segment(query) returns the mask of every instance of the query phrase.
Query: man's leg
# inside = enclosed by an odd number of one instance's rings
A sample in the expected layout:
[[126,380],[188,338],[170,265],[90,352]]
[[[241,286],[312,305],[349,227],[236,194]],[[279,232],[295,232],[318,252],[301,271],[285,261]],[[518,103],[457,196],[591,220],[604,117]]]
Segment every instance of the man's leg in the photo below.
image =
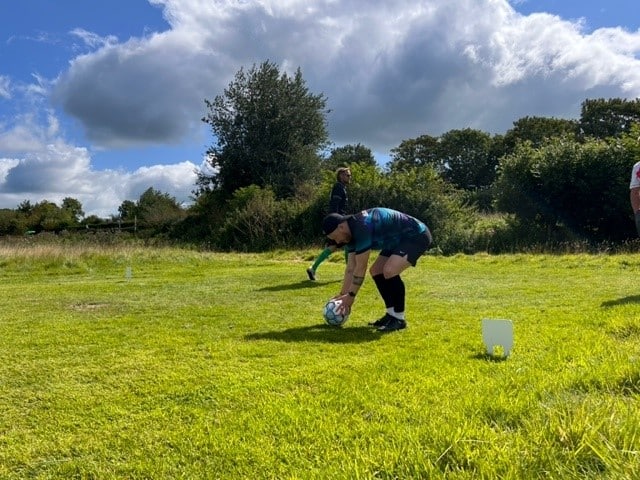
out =
[[401,257],[397,255],[391,255],[386,263],[385,261],[382,275],[384,279],[386,289],[392,309],[390,321],[379,327],[378,331],[386,332],[404,329],[406,327],[405,314],[405,286],[399,274],[411,265],[406,257]]
[[386,280],[390,294],[392,306],[394,311],[393,316],[403,320],[405,319],[405,295],[406,291],[404,283],[399,274]]
[[332,254],[335,248],[331,246],[325,248],[318,256],[314,262],[312,266],[307,269],[307,273],[309,277],[309,279],[313,281],[316,280],[315,275],[317,269],[320,264],[324,261]]
[[381,327],[390,321],[390,317],[393,313],[393,302],[392,293],[390,290],[388,282],[385,278],[383,273],[384,265],[389,258],[386,251],[382,251],[370,268],[369,272],[376,285],[376,286],[385,305],[386,311],[385,315],[378,319],[369,323],[370,326]]
[[386,310],[385,315],[378,319],[374,321],[368,323],[370,326],[379,327],[386,324],[390,320],[389,316],[393,314],[393,300],[389,290],[389,286],[387,281],[382,273],[380,273],[372,277],[381,296],[384,302]]

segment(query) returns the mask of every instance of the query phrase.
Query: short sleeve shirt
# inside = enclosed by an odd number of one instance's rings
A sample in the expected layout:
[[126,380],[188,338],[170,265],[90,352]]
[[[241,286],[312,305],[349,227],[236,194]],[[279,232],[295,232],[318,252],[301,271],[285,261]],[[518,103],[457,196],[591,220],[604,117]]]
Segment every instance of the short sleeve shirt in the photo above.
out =
[[371,249],[376,250],[393,249],[403,240],[416,236],[423,235],[427,230],[426,224],[413,217],[398,211],[386,208],[377,207],[362,211],[352,216],[348,221],[352,237],[351,242],[346,246],[347,252],[363,253]]

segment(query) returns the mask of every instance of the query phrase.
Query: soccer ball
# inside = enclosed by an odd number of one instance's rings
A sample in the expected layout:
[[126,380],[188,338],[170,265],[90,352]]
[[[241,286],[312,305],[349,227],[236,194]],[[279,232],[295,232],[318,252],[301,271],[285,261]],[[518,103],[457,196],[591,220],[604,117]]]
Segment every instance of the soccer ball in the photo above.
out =
[[325,320],[327,324],[334,326],[340,326],[346,322],[349,316],[348,314],[340,314],[336,313],[337,308],[341,305],[342,301],[340,300],[332,300],[334,299],[328,301],[324,307],[323,311],[323,315]]

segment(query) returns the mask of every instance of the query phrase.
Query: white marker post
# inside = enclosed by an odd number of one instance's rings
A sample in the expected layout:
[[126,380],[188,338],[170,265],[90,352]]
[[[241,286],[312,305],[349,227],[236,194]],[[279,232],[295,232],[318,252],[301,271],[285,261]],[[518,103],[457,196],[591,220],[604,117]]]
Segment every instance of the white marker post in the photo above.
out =
[[497,319],[482,319],[482,337],[488,354],[493,356],[497,346],[501,347],[505,357],[508,357],[513,346],[514,341],[513,332],[513,325],[511,320]]

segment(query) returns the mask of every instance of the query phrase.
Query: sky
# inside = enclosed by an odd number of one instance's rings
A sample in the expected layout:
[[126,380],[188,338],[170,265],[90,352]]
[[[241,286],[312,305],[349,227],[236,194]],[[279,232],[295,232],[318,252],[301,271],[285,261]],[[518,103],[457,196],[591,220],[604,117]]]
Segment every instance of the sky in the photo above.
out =
[[191,203],[197,171],[204,167],[205,150],[216,140],[201,119],[206,114],[205,101],[222,94],[239,70],[270,61],[289,74],[299,68],[310,92],[327,97],[327,126],[333,147],[359,143],[371,149],[382,166],[401,141],[425,134],[436,136],[453,129],[475,128],[492,134],[503,134],[525,115],[576,119],[586,98],[640,98],[640,2],[636,0],[115,0],[22,0],[0,2],[0,208],[14,209],[24,201],[61,203],[66,196],[80,200],[86,215],[113,217],[124,200],[136,201],[150,187],[170,195],[186,206]]

